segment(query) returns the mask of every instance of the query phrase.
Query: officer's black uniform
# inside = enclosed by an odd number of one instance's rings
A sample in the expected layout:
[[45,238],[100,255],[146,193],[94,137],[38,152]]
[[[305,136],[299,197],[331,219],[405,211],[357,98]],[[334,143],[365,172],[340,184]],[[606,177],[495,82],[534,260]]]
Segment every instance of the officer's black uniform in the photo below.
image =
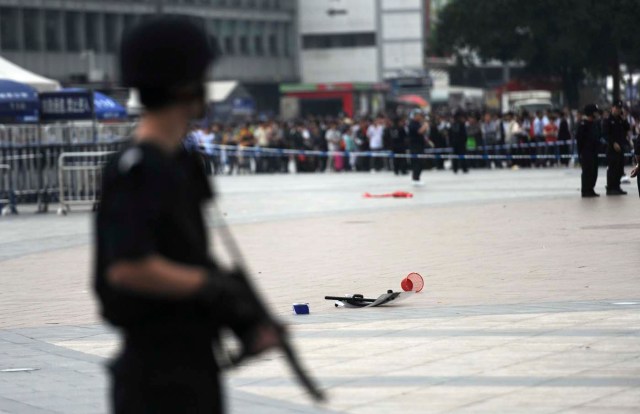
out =
[[[627,143],[626,137],[630,127],[629,123],[623,118],[621,114],[613,115],[603,121],[603,133],[607,141],[607,194],[612,195],[627,194],[620,187],[620,180],[624,174],[623,170],[624,166],[624,149]],[[613,105],[621,109],[623,105],[621,101],[616,101]],[[619,152],[614,149],[616,142],[619,146]]]
[[102,201],[96,220],[96,251],[95,288],[101,300],[103,317],[124,331],[124,349],[111,367],[113,379],[113,410],[118,413],[205,413],[221,412],[222,408],[218,382],[218,369],[211,349],[219,325],[212,320],[212,309],[196,299],[177,301],[168,301],[116,289],[106,281],[106,272],[110,265],[119,261],[142,259],[155,253],[179,263],[213,268],[214,264],[209,256],[207,238],[201,210],[202,203],[211,198],[212,192],[199,159],[185,151],[171,157],[149,143],[130,147],[114,157],[104,169]]
[[[212,349],[221,326],[229,327],[237,334],[246,349],[253,350],[251,338],[263,324],[265,316],[255,302],[247,299],[245,287],[238,278],[224,277],[226,272],[216,266],[209,254],[206,229],[201,210],[203,203],[213,196],[199,155],[187,152],[179,144],[173,149],[161,148],[151,136],[138,136],[138,142],[112,158],[104,168],[100,209],[96,218],[96,242],[94,284],[103,317],[123,332],[123,350],[111,366],[112,384],[112,410],[117,414],[221,413],[223,409],[217,366]],[[141,101],[150,113],[182,104],[194,109],[199,102],[204,107],[204,76],[215,54],[205,32],[186,18],[158,17],[144,21],[125,36],[121,50],[121,70],[124,85],[139,88]],[[127,289],[107,278],[112,266],[138,264],[151,257],[189,267],[209,276],[198,291],[183,299],[155,296],[144,290]]]
[[[598,151],[601,133],[599,122],[586,118],[580,121],[577,131],[576,136],[578,151],[582,170],[581,181],[581,191],[582,197],[596,197],[599,195],[593,190],[596,184],[598,172]],[[584,111],[587,116],[593,116],[598,110],[597,106],[593,105],[587,105]]]
[[[634,152],[636,163],[636,167],[640,162],[640,142],[640,138],[636,138],[634,144]],[[640,178],[637,179],[638,193],[640,197]]]
[[468,172],[468,167],[466,157],[466,152],[467,132],[464,120],[464,113],[458,113],[455,120],[452,125],[450,132],[451,144],[453,148],[453,152],[454,156],[452,160],[452,164],[454,173],[458,172],[460,166],[465,174]]
[[418,158],[419,155],[423,155],[426,148],[425,136],[420,131],[422,123],[413,119],[408,123],[408,131],[407,135],[409,144],[409,149],[412,156],[411,162],[412,174],[412,180],[415,182],[419,182],[422,171],[424,167],[424,158]]
[[[394,155],[406,155],[407,145],[407,135],[404,126],[401,124],[399,119],[395,119],[392,126],[385,128],[385,138],[389,143]],[[403,157],[399,157],[395,156],[393,159],[393,163],[394,173],[397,175],[401,173],[403,175],[407,173],[407,159]]]

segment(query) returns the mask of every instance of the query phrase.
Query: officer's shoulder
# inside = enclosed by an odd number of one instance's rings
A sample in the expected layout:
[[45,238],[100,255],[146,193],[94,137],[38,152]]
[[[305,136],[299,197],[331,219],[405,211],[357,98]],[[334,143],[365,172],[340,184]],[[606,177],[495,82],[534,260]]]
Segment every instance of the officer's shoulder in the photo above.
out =
[[162,169],[164,163],[163,157],[159,154],[159,150],[151,147],[147,145],[133,144],[116,153],[111,160],[108,167],[113,173],[119,176],[131,176],[143,174],[145,171],[152,172],[157,172]]

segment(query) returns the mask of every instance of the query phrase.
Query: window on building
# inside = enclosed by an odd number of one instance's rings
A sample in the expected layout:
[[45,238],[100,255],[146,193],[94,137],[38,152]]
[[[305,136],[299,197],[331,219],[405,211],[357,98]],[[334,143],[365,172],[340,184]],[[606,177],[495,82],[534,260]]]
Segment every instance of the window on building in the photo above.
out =
[[105,45],[107,53],[116,53],[118,49],[122,33],[120,32],[119,27],[119,16],[114,14],[107,14],[104,21],[105,23]]
[[219,51],[223,51],[223,46],[221,43],[222,39],[220,35],[221,31],[221,24],[220,20],[208,20],[206,23],[206,27],[207,33],[214,39],[212,39],[215,43],[214,48]]
[[248,55],[250,54],[248,36],[244,35],[240,36],[239,37],[239,44],[240,54],[243,55]]
[[223,48],[223,53],[227,55],[233,55],[236,53],[235,40],[235,21],[222,21],[220,26],[220,30],[221,44]]
[[0,8],[0,46],[2,50],[10,51],[19,49],[20,44],[19,39],[18,10],[13,8]]
[[291,25],[287,23],[284,24],[283,32],[284,36],[283,46],[283,54],[286,58],[291,56],[291,51],[293,47],[292,43],[294,38],[292,35],[291,30]]
[[235,46],[233,41],[233,37],[229,36],[225,36],[223,42],[224,46],[224,53],[228,55],[234,55],[235,53]]
[[239,22],[237,26],[238,39],[239,43],[239,53],[242,55],[250,55],[251,53],[250,38],[251,40],[251,32],[250,23],[245,21],[246,22]]
[[279,51],[277,38],[276,34],[273,33],[268,36],[269,54],[269,55],[273,56],[277,56],[279,55]]
[[263,38],[259,35],[255,35],[257,36],[254,36],[254,48],[256,55],[260,56],[264,56]]
[[264,40],[265,34],[265,24],[260,22],[253,24],[253,47],[254,53],[258,56],[264,56],[265,54]]
[[367,47],[374,47],[376,40],[375,33],[371,32],[372,33],[353,33],[331,34],[324,34],[304,35],[302,38],[302,49],[317,49],[340,48]]
[[376,38],[375,33],[360,33],[356,35],[355,36],[355,41],[354,43],[356,47],[360,47],[375,46],[376,42]]
[[66,51],[77,52],[81,50],[81,46],[80,42],[81,36],[81,29],[80,14],[77,12],[67,12],[65,16],[65,29]]
[[99,17],[97,13],[87,13],[85,16],[85,33],[86,49],[96,51],[94,52],[99,52],[100,47],[99,36]]
[[40,12],[35,9],[23,9],[24,48],[29,51],[37,51],[41,50],[40,33],[41,28],[40,21]]
[[62,42],[60,29],[61,23],[61,12],[53,10],[47,10],[45,13],[45,45],[47,51],[62,51]]

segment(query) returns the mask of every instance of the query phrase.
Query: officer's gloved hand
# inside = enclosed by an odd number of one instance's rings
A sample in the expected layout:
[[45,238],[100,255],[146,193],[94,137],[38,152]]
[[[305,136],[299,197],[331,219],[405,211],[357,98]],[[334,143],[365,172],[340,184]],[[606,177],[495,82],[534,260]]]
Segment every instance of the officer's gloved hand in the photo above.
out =
[[246,358],[256,356],[275,347],[278,347],[281,343],[281,339],[284,334],[284,327],[278,323],[271,321],[265,321],[241,332],[236,332],[242,344],[242,349],[241,353],[236,359],[235,364]]
[[[239,281],[243,294],[241,301],[252,310],[258,310],[249,317],[241,320],[235,320],[229,325],[240,340],[242,344],[242,352],[238,359],[240,360],[245,358],[259,355],[259,354],[279,345],[282,337],[285,334],[284,327],[273,319],[261,303],[255,291],[248,283],[248,275],[240,268],[236,268],[230,271],[229,278]],[[250,313],[248,308],[245,313]]]
[[197,294],[198,298],[211,312],[212,320],[231,329],[242,343],[242,353],[239,359],[259,354],[279,344],[280,338],[284,331],[283,327],[273,320],[261,304],[252,288],[247,284],[247,278],[242,269],[227,270],[215,267],[210,269],[210,274],[207,282]]

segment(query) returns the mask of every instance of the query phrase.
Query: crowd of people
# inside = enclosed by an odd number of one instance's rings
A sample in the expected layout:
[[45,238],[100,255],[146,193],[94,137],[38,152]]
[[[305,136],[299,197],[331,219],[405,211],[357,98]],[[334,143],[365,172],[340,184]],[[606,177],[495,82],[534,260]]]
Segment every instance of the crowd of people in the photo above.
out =
[[[390,170],[397,174],[408,174],[411,170],[414,183],[420,185],[420,171],[424,169],[444,169],[449,167],[456,173],[460,170],[465,173],[474,168],[542,168],[554,166],[568,166],[576,151],[575,135],[583,113],[567,109],[502,114],[488,111],[471,111],[437,112],[428,116],[420,110],[415,110],[406,115],[379,114],[374,117],[310,117],[296,121],[263,120],[238,124],[213,124],[207,127],[195,126],[189,135],[186,145],[200,150],[209,161],[207,165],[208,172],[216,174],[296,172],[380,171]],[[632,148],[632,137],[637,135],[638,124],[635,117],[627,114],[630,128],[627,152]],[[295,154],[280,152],[284,149],[314,151]],[[606,151],[606,144],[603,136],[602,151]],[[608,114],[605,110],[602,119],[607,119]],[[416,155],[429,154],[425,159]]]

